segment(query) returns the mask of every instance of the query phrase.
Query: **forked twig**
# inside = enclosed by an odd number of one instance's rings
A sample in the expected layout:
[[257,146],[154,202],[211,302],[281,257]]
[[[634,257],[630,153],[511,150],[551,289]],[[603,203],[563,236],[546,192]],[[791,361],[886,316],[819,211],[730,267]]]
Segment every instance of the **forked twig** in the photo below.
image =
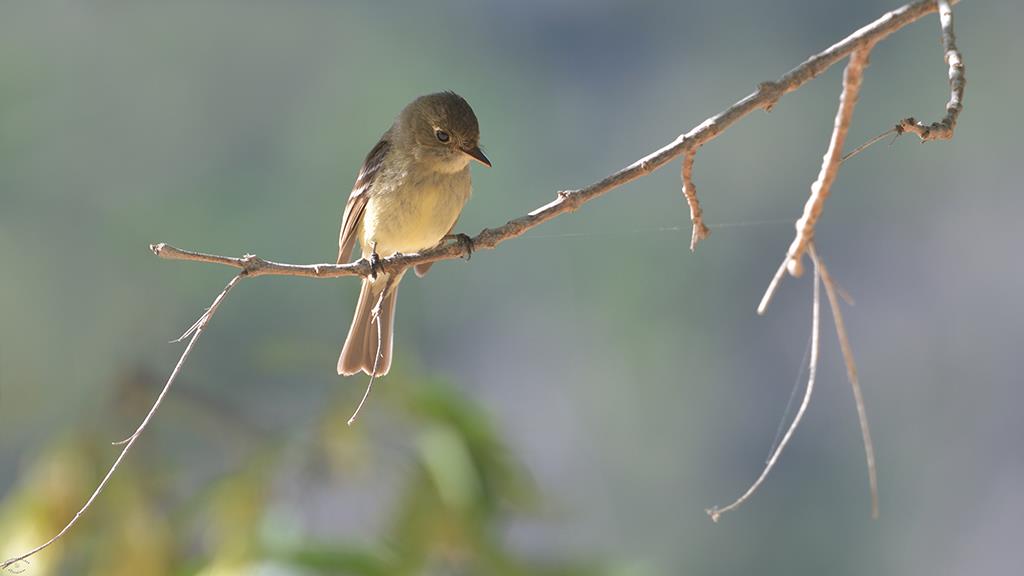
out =
[[44,543],[18,556],[10,558],[0,563],[0,570],[4,570],[19,562],[21,562],[52,545],[71,529],[101,493],[136,441],[147,426],[166,396],[192,350],[195,343],[230,290],[245,276],[244,272],[235,275],[191,329],[191,336],[177,363],[150,409],[133,434],[117,444],[123,444],[122,450],[98,485],[85,503],[69,522],[55,535]]
[[809,247],[809,253],[815,265],[820,271],[822,281],[825,287],[835,324],[837,334],[855,401],[864,449],[869,481],[869,486],[872,503],[872,518],[878,519],[879,515],[879,505],[877,476],[875,454],[866,413],[866,407],[858,377],[856,365],[845,327],[839,303],[836,287],[824,263],[819,258],[812,243]]
[[[828,148],[825,152],[819,174],[811,186],[811,192],[805,204],[802,216],[795,222],[796,236],[788,249],[783,264],[784,268],[793,276],[801,276],[803,255],[814,234],[816,224],[828,197],[842,161],[842,152],[859,94],[864,71],[868,64],[873,44],[868,44],[852,53],[844,71],[843,86]],[[757,310],[759,314],[763,314],[782,279],[782,268],[780,267],[761,300]]]
[[945,57],[947,63],[950,88],[950,99],[946,106],[946,114],[942,120],[929,124],[917,121],[912,117],[901,120],[893,127],[855,149],[842,158],[844,162],[891,134],[898,136],[908,132],[918,135],[922,142],[941,139],[947,140],[952,138],[959,115],[963,108],[963,100],[966,84],[965,69],[962,56],[956,45],[951,4],[948,0],[937,0]]
[[808,381],[805,393],[792,422],[756,480],[740,497],[730,504],[722,508],[714,507],[705,510],[713,521],[717,522],[722,514],[735,510],[753,495],[764,481],[772,469],[800,423],[813,393],[818,361],[820,324],[820,279],[819,268],[814,266],[811,345],[808,373]]

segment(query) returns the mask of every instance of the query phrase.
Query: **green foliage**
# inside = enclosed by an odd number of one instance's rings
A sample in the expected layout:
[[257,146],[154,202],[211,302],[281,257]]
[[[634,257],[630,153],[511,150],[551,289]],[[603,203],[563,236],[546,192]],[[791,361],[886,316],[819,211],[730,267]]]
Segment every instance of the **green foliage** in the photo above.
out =
[[[273,511],[274,487],[297,446],[285,442],[262,446],[220,479],[188,496],[196,501],[180,503],[186,514],[164,514],[172,495],[157,489],[137,459],[129,459],[83,522],[63,542],[32,560],[33,574],[61,574],[88,566],[97,574],[186,574],[204,576],[247,574],[267,564],[297,574],[336,574],[358,576],[387,576],[409,574],[579,575],[599,573],[581,568],[570,561],[535,560],[507,546],[502,536],[507,520],[540,507],[541,497],[485,412],[448,384],[437,379],[398,386],[372,404],[375,415],[396,421],[409,430],[409,462],[394,499],[398,504],[383,533],[361,535],[358,541],[321,541],[297,533],[277,542],[268,526],[276,521]],[[43,452],[21,485],[3,504],[0,533],[6,554],[55,532],[87,496],[109,456],[94,449],[104,443],[95,429]],[[304,444],[307,459],[347,453],[334,464],[342,469],[360,467],[355,453],[371,454],[381,448],[362,429],[366,421],[351,427],[322,426],[314,442]],[[330,422],[351,406],[346,395],[324,412]]]

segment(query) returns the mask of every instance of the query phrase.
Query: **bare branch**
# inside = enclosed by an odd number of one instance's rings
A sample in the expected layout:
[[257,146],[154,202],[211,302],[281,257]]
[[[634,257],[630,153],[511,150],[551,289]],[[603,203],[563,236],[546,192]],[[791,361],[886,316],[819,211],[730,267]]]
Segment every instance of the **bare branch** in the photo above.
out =
[[815,265],[812,309],[812,322],[811,343],[807,385],[803,399],[789,427],[769,459],[758,478],[740,497],[730,504],[722,508],[714,507],[705,510],[713,521],[717,522],[722,514],[735,510],[753,495],[767,477],[796,430],[808,406],[813,392],[817,368],[819,349],[820,319],[820,281],[819,268]]
[[942,120],[927,125],[912,118],[907,118],[899,122],[894,129],[899,133],[910,132],[917,134],[923,142],[931,140],[947,140],[952,138],[959,115],[963,107],[963,100],[966,83],[965,70],[962,57],[956,45],[956,40],[953,27],[953,15],[950,2],[946,0],[937,0],[945,58],[948,68],[948,75],[951,92],[950,99],[946,106],[946,114]]
[[771,300],[786,272],[786,268],[787,260],[783,260],[776,271],[756,309],[757,315],[764,315]]
[[[934,0],[919,0],[887,13],[825,50],[813,56],[775,81],[761,83],[756,91],[657,150],[626,167],[584,188],[558,192],[553,201],[523,216],[513,219],[498,227],[485,229],[472,239],[473,250],[493,249],[503,242],[521,235],[533,228],[564,213],[574,211],[582,205],[614,189],[649,174],[678,157],[695,151],[718,136],[737,121],[756,110],[770,110],[783,95],[796,90],[849,55],[869,47],[907,25],[937,10]],[[210,262],[245,270],[249,276],[282,275],[324,278],[370,274],[369,262],[364,259],[345,265],[328,264],[300,265],[271,262],[252,256],[234,258],[180,250],[164,243],[150,246],[157,256],[168,259]],[[394,273],[414,265],[468,256],[467,247],[459,243],[446,243],[417,254],[393,256],[382,260],[378,269],[386,273]]]
[[[830,280],[813,251],[814,227],[841,160],[840,155],[861,79],[871,48],[879,41],[928,14],[940,10],[952,94],[944,120],[926,127],[908,118],[894,130],[915,132],[924,140],[951,137],[961,107],[965,82],[961,57],[955,45],[950,5],[957,0],[918,0],[890,12],[800,64],[775,81],[761,83],[754,92],[659,149],[624,168],[584,188],[558,192],[554,200],[521,217],[515,218],[496,228],[482,230],[471,242],[442,243],[419,254],[396,254],[381,261],[373,270],[366,258],[347,264],[321,264],[301,265],[273,262],[251,255],[236,258],[183,250],[163,243],[149,246],[156,256],[166,259],[205,262],[232,267],[239,271],[196,322],[178,340],[189,339],[165,385],[137,429],[122,442],[122,450],[90,497],[66,526],[44,544],[0,564],[0,570],[8,569],[53,544],[68,532],[95,501],[158,410],[204,329],[230,290],[244,278],[268,275],[331,278],[369,275],[376,272],[395,275],[413,265],[470,256],[468,250],[493,249],[505,241],[519,236],[539,225],[643,176],[682,156],[683,192],[690,209],[693,227],[691,250],[710,233],[704,223],[692,176],[695,152],[754,110],[770,111],[783,95],[796,90],[849,55],[850,61],[844,76],[844,87],[832,140],[802,217],[797,223],[798,234],[760,306],[761,314],[785,271],[799,276],[802,256],[810,245],[815,271],[811,358],[807,390],[793,421],[758,480],[737,501],[722,509],[708,510],[716,521],[720,514],[735,508],[752,495],[771,470],[799,423],[810,400],[817,366],[820,298],[820,278],[824,275],[860,416],[876,514],[877,498],[873,453],[856,372]],[[373,382],[372,376],[359,407],[365,402]],[[378,357],[381,342],[378,324]]]
[[871,47],[870,45],[853,52],[844,73],[843,86],[831,141],[823,159],[822,166],[816,181],[811,185],[811,194],[805,206],[802,217],[796,222],[797,234],[787,253],[787,271],[794,276],[799,276],[802,272],[802,256],[814,233],[815,226],[837,175],[841,161],[843,148],[858,98],[864,70],[868,65]]
[[684,154],[682,163],[681,176],[683,186],[682,190],[690,210],[692,226],[692,231],[690,247],[691,252],[695,251],[697,244],[702,240],[708,237],[710,231],[703,221],[703,213],[696,192],[696,188],[692,180],[693,164],[696,151],[695,149]]
[[850,345],[838,300],[836,287],[824,263],[818,256],[812,242],[809,246],[809,253],[816,267],[820,272],[823,283],[825,287],[835,324],[836,330],[854,397],[861,431],[869,480],[869,486],[872,503],[872,518],[878,519],[879,515],[879,505],[877,475],[874,450],[866,413],[866,407],[860,385],[852,350]]
[[52,538],[44,543],[18,556],[10,558],[0,563],[0,570],[4,570],[30,557],[52,545],[71,529],[101,493],[136,441],[147,426],[170,390],[173,383],[180,372],[193,347],[219,306],[232,288],[245,276],[244,272],[235,276],[215,299],[208,310],[204,312],[191,331],[191,336],[171,374],[148,412],[135,431],[127,439],[117,443],[124,445],[120,453],[87,501],[69,522]]
[[[864,70],[867,66],[873,45],[868,44],[853,53],[844,72],[843,87],[829,145],[824,156],[821,168],[818,176],[811,186],[811,192],[801,217],[795,224],[797,232],[794,240],[788,250],[783,264],[791,276],[800,276],[802,272],[802,258],[808,244],[813,238],[816,223],[820,215],[842,162],[842,151],[859,94]],[[781,267],[771,282],[758,307],[758,313],[763,314],[782,278]]]

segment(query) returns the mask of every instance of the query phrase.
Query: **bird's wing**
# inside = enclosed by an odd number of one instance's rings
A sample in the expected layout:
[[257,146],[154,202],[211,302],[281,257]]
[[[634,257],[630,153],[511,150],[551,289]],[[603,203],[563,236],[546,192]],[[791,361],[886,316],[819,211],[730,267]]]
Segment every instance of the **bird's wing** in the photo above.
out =
[[370,196],[371,189],[382,168],[384,159],[391,146],[386,134],[381,139],[371,150],[364,161],[344,210],[339,239],[339,252],[337,260],[338,264],[347,263],[357,239],[357,232]]

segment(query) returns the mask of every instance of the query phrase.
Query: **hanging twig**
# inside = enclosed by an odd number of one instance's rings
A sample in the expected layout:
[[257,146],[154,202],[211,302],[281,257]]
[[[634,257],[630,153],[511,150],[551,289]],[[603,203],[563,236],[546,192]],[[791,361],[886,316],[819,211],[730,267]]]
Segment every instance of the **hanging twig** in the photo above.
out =
[[840,308],[836,287],[824,263],[819,259],[812,242],[809,246],[809,253],[815,265],[820,271],[822,281],[825,287],[836,327],[836,331],[855,401],[865,454],[871,500],[871,514],[876,520],[879,516],[879,504],[877,475],[874,449],[866,413],[866,407],[860,385],[856,366]]
[[703,213],[696,192],[692,177],[693,165],[696,149],[686,152],[683,156],[681,171],[681,177],[683,185],[682,190],[690,211],[692,226],[690,249],[692,253],[700,241],[707,238],[710,232],[703,220]]
[[804,396],[792,422],[756,480],[740,497],[730,504],[722,508],[714,507],[705,510],[713,521],[717,522],[724,513],[732,511],[736,509],[752,496],[765,480],[793,435],[803,417],[813,393],[818,361],[820,324],[820,282],[819,269],[816,265],[814,269],[813,288],[811,346],[808,373],[808,381]]
[[228,293],[245,275],[244,271],[234,277],[214,300],[210,307],[202,314],[197,322],[185,333],[191,336],[179,359],[161,391],[148,412],[132,435],[117,444],[123,444],[122,450],[94,491],[78,512],[59,532],[46,542],[18,556],[10,558],[0,563],[0,570],[6,569],[30,557],[52,545],[68,532],[88,509],[100,494],[153,417],[170,390],[173,383],[181,371],[197,340]]
[[[783,265],[792,276],[802,275],[802,258],[808,244],[813,237],[816,224],[842,162],[842,151],[859,94],[864,70],[868,64],[871,49],[874,45],[869,44],[853,52],[844,73],[842,91],[829,145],[824,156],[819,174],[811,186],[811,192],[801,217],[796,223],[796,236],[787,252]],[[782,278],[782,266],[770,283],[757,309],[758,314],[763,314]]]

